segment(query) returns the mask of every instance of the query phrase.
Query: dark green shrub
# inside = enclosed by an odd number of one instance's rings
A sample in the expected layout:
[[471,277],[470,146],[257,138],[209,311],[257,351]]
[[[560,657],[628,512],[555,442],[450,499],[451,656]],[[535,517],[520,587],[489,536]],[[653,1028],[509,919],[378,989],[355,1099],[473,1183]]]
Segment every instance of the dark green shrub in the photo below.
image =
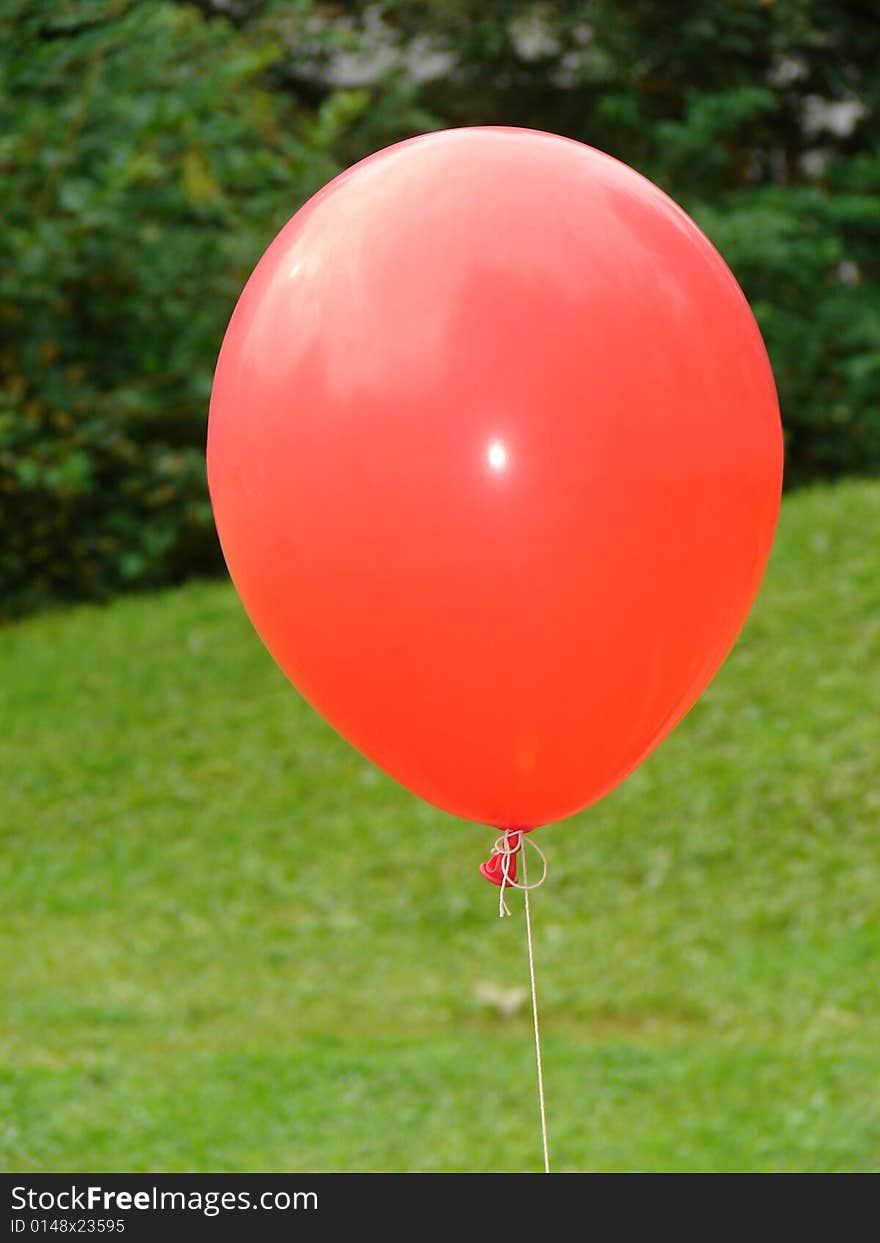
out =
[[[220,567],[204,478],[203,443],[212,369],[228,316],[254,262],[285,219],[340,166],[415,131],[446,124],[509,124],[556,130],[614,153],[663,185],[706,228],[740,279],[765,334],[779,387],[787,444],[787,482],[880,469],[880,154],[875,135],[880,96],[880,26],[863,4],[817,0],[682,0],[673,13],[655,0],[550,0],[514,6],[504,0],[352,1],[343,6],[288,0],[200,0],[198,7],[161,0],[5,0],[0,18],[0,614],[17,614],[59,597],[101,598],[123,588],[157,585]],[[355,52],[363,72],[346,70],[352,89],[339,91],[339,56]]]
[[[374,104],[345,136],[347,156],[362,155],[375,139],[374,116],[388,116],[388,101],[401,97],[401,82],[408,82],[407,109],[419,107],[438,123],[519,125],[560,132],[610,152],[658,182],[700,222],[731,265],[756,311],[774,365],[786,434],[788,484],[845,473],[880,473],[880,149],[876,137],[880,104],[880,22],[871,6],[845,0],[681,0],[673,6],[648,0],[549,0],[522,5],[500,0],[383,0],[353,0],[345,6],[347,47],[359,37]],[[286,83],[302,88],[332,81],[333,39],[322,40],[310,29],[287,45],[282,65]],[[284,0],[240,1],[239,12],[264,25],[287,9]],[[376,45],[386,48],[387,70],[375,79]],[[386,142],[408,133],[403,110],[399,133],[386,125]],[[328,35],[339,25],[336,14],[324,22]]]
[[12,615],[59,596],[101,597],[124,587],[156,584],[215,568],[220,561],[207,500],[203,445],[212,370],[228,315],[261,249],[304,198],[337,170],[326,150],[334,135],[331,122],[319,127],[287,100],[262,88],[260,78],[279,50],[185,7],[163,3],[31,3],[7,4],[0,40],[0,205],[0,610]]

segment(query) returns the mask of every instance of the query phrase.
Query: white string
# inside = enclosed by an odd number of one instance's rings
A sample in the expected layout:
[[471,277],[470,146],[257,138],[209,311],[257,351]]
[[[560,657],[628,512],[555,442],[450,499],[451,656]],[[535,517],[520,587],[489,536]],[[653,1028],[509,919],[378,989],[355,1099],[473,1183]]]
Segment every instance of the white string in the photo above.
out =
[[[509,874],[509,868],[510,860],[513,854],[508,839],[508,834],[504,833],[501,837],[497,839],[493,847],[493,853],[502,853],[502,877],[499,894],[499,918],[510,916],[511,912],[504,898],[504,891],[506,886],[512,883]],[[501,845],[500,851],[498,845],[500,841]]]
[[[543,884],[547,875],[547,860],[541,848],[531,838],[516,830],[507,830],[497,838],[492,848],[492,855],[500,854],[502,858],[502,877],[499,898],[499,917],[511,916],[511,912],[504,898],[505,886],[519,889],[536,888]],[[541,878],[530,886],[519,883],[509,875],[510,860],[517,852],[524,842],[534,849],[541,859],[543,865]],[[512,849],[509,838],[515,834],[519,840],[516,847]],[[523,848],[522,852],[524,865],[523,873],[526,880],[525,852]]]
[[539,848],[535,846],[543,860],[544,868],[541,880],[532,886],[528,885],[526,851],[522,850],[523,886],[517,886],[524,890],[524,900],[533,1016],[539,1101],[544,1159],[544,1172],[549,1175],[550,1169],[541,1052],[533,947],[530,913],[529,896],[529,888],[535,888],[542,883],[546,877],[547,866],[545,858]]
[[[528,836],[513,830],[504,832],[494,843],[492,853],[502,855],[502,875],[499,900],[499,917],[510,916],[511,912],[504,898],[505,886],[520,889],[524,892],[525,913],[537,1071],[538,1091],[545,1173],[550,1172],[539,1024],[529,897],[529,892],[544,883],[547,875],[547,861],[542,849]],[[541,878],[530,885],[528,881],[525,844],[531,846],[541,858],[543,867]],[[509,875],[510,861],[521,847],[523,880],[520,884]],[[516,832],[518,840],[516,847],[512,848],[510,839]]]

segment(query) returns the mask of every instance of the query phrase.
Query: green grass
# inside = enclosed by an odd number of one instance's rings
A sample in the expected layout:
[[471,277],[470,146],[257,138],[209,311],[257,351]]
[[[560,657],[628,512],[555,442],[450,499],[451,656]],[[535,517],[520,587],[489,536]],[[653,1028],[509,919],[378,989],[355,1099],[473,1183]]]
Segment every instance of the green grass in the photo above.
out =
[[[372,768],[309,710],[270,662],[227,584],[195,587],[37,618],[0,631],[2,809],[0,1087],[0,1166],[18,1170],[511,1170],[540,1166],[530,1019],[525,1008],[508,1020],[479,1000],[481,981],[511,989],[527,982],[522,919],[497,920],[497,895],[476,874],[493,834],[425,807]],[[542,834],[551,876],[534,900],[552,1154],[558,1170],[868,1170],[880,1164],[880,725],[880,485],[852,483],[787,498],[772,565],[757,607],[732,657],[684,724],[624,786],[593,809]]]

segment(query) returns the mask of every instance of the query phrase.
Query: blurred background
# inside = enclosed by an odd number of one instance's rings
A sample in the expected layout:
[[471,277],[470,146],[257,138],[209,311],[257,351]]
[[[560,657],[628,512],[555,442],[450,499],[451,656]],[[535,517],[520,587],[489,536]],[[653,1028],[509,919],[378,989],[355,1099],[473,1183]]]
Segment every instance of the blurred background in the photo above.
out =
[[770,351],[785,421],[788,492],[768,581],[740,644],[708,693],[667,743],[613,796],[547,835],[552,880],[536,898],[551,1134],[558,1169],[864,1169],[880,1164],[880,932],[877,925],[880,583],[880,17],[874,5],[840,0],[730,0],[337,4],[298,0],[3,0],[0,12],[0,706],[0,962],[9,1000],[0,1036],[0,1164],[15,1169],[513,1169],[540,1165],[520,920],[500,922],[476,868],[492,837],[420,805],[355,754],[300,702],[260,647],[225,580],[207,498],[203,442],[213,366],[234,301],[261,252],[294,210],[338,170],[396,139],[446,125],[507,124],[557,131],[612,153],[656,181],[690,212],[722,252],[749,297]]

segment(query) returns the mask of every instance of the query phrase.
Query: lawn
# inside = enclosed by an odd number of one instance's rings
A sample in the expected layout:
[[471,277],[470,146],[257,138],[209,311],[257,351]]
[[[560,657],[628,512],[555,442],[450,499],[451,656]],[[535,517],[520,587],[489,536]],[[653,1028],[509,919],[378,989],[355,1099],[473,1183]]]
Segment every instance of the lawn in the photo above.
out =
[[[193,584],[180,590],[35,618],[0,631],[2,818],[0,959],[5,1001],[0,1027],[0,1167],[17,1170],[512,1170],[541,1168],[529,1010],[505,1016],[490,998],[528,983],[520,895],[511,920],[497,920],[497,894],[476,873],[494,834],[424,806],[365,762],[299,699],[262,649],[228,584]],[[542,834],[551,876],[533,899],[552,1161],[558,1170],[858,1170],[880,1165],[880,722],[880,485],[862,482],[800,492],[786,499],[771,569],[752,618],[729,661],[691,715],[634,776],[598,806]]]

